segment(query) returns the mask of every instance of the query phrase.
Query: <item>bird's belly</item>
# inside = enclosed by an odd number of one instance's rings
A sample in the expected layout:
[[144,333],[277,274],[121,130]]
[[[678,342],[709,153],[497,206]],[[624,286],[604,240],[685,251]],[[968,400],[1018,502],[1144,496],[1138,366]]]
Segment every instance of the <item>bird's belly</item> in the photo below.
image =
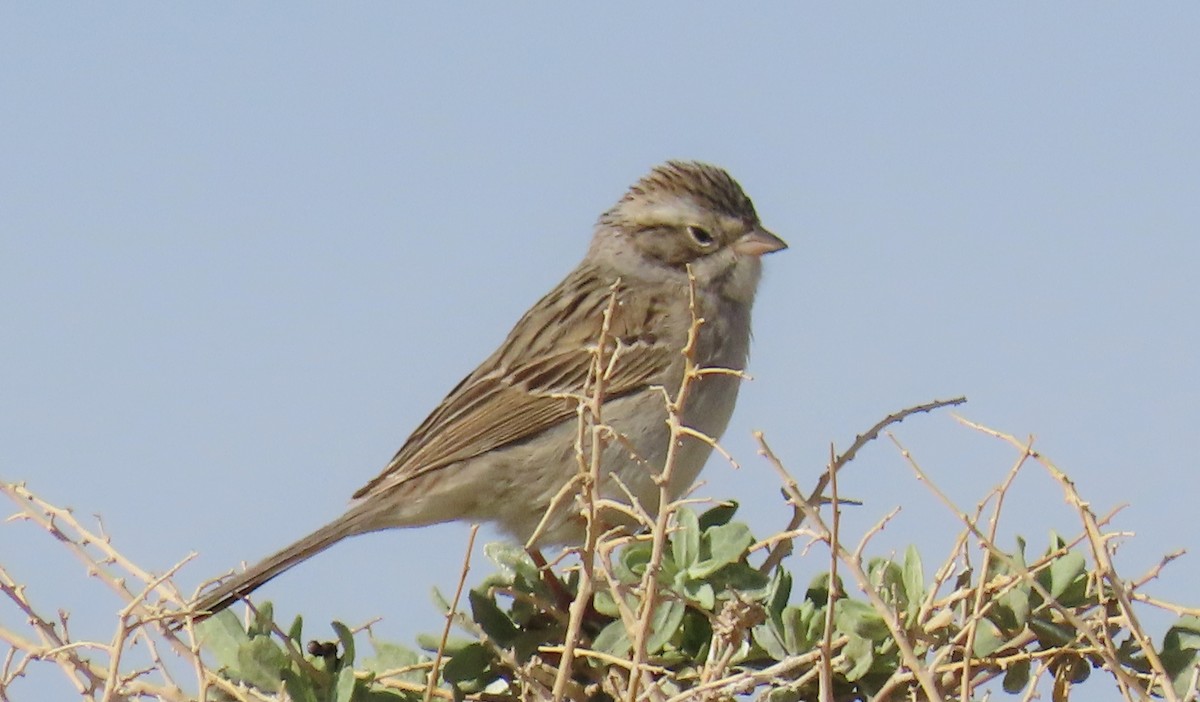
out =
[[[578,488],[563,490],[569,478],[589,469],[590,463],[580,460],[576,448],[578,422],[566,422],[549,430],[548,440],[513,445],[467,462],[457,469],[468,472],[485,471],[474,484],[484,486],[469,503],[460,506],[458,518],[494,522],[524,543],[537,532],[536,545],[580,544],[585,536],[585,523],[577,500]],[[602,419],[616,434],[605,439],[602,451],[600,493],[603,498],[629,505],[629,494],[651,518],[658,513],[660,493],[655,477],[663,472],[671,437],[664,396],[659,390],[649,390],[605,402]],[[693,387],[684,411],[684,424],[716,439],[723,433],[732,412],[738,379],[731,376],[708,376]],[[692,486],[711,452],[711,445],[693,437],[681,437],[672,457],[669,498],[678,498]],[[603,510],[599,518],[606,525],[629,524],[635,520],[615,509]],[[590,453],[590,445],[585,445],[585,455]]]

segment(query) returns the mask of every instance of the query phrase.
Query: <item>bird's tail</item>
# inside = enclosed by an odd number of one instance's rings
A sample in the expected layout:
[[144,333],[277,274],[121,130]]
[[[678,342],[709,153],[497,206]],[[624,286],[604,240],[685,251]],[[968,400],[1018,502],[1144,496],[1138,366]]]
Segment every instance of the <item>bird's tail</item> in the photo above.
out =
[[201,594],[189,607],[187,615],[197,622],[223,610],[290,568],[346,538],[369,530],[361,527],[359,510],[353,510],[305,537],[259,562],[244,572],[236,575],[209,592]]

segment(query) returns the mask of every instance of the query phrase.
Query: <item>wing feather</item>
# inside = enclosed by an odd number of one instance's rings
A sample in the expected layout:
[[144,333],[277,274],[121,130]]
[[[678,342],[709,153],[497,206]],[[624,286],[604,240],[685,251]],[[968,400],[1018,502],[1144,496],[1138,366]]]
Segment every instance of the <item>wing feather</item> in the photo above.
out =
[[[466,377],[418,427],[381,473],[353,495],[357,498],[386,491],[413,478],[529,438],[576,416],[578,397],[586,390],[594,355],[588,350],[599,338],[605,308],[609,305],[611,283],[593,269],[582,266],[530,310],[516,325],[502,346],[472,374]],[[616,398],[665,381],[666,372],[680,351],[669,346],[651,326],[651,320],[660,319],[651,308],[669,302],[649,296],[639,304],[620,296],[610,330],[621,350],[604,385],[606,399]]]

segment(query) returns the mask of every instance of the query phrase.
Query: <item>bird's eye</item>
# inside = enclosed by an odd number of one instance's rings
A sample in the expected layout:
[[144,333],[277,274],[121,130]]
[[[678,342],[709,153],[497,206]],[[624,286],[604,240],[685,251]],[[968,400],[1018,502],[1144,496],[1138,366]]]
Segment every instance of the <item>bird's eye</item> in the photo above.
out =
[[706,229],[696,226],[688,226],[687,231],[691,238],[700,246],[706,248],[713,245],[714,241],[713,237]]

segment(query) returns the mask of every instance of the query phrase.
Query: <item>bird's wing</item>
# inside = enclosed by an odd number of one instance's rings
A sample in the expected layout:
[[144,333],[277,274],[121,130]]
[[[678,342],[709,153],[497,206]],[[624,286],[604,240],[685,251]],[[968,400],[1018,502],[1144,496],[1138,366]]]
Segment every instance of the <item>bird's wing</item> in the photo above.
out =
[[[461,381],[413,433],[382,472],[353,495],[358,498],[388,490],[415,477],[534,436],[576,416],[580,397],[592,387],[589,380],[594,362],[593,349],[600,337],[604,314],[613,292],[591,269],[579,269],[523,316],[501,347],[473,373]],[[637,302],[622,294],[611,318],[607,347],[620,349],[603,382],[603,396],[609,400],[665,381],[665,372],[682,350],[664,342],[651,327],[666,300],[652,294]]]

